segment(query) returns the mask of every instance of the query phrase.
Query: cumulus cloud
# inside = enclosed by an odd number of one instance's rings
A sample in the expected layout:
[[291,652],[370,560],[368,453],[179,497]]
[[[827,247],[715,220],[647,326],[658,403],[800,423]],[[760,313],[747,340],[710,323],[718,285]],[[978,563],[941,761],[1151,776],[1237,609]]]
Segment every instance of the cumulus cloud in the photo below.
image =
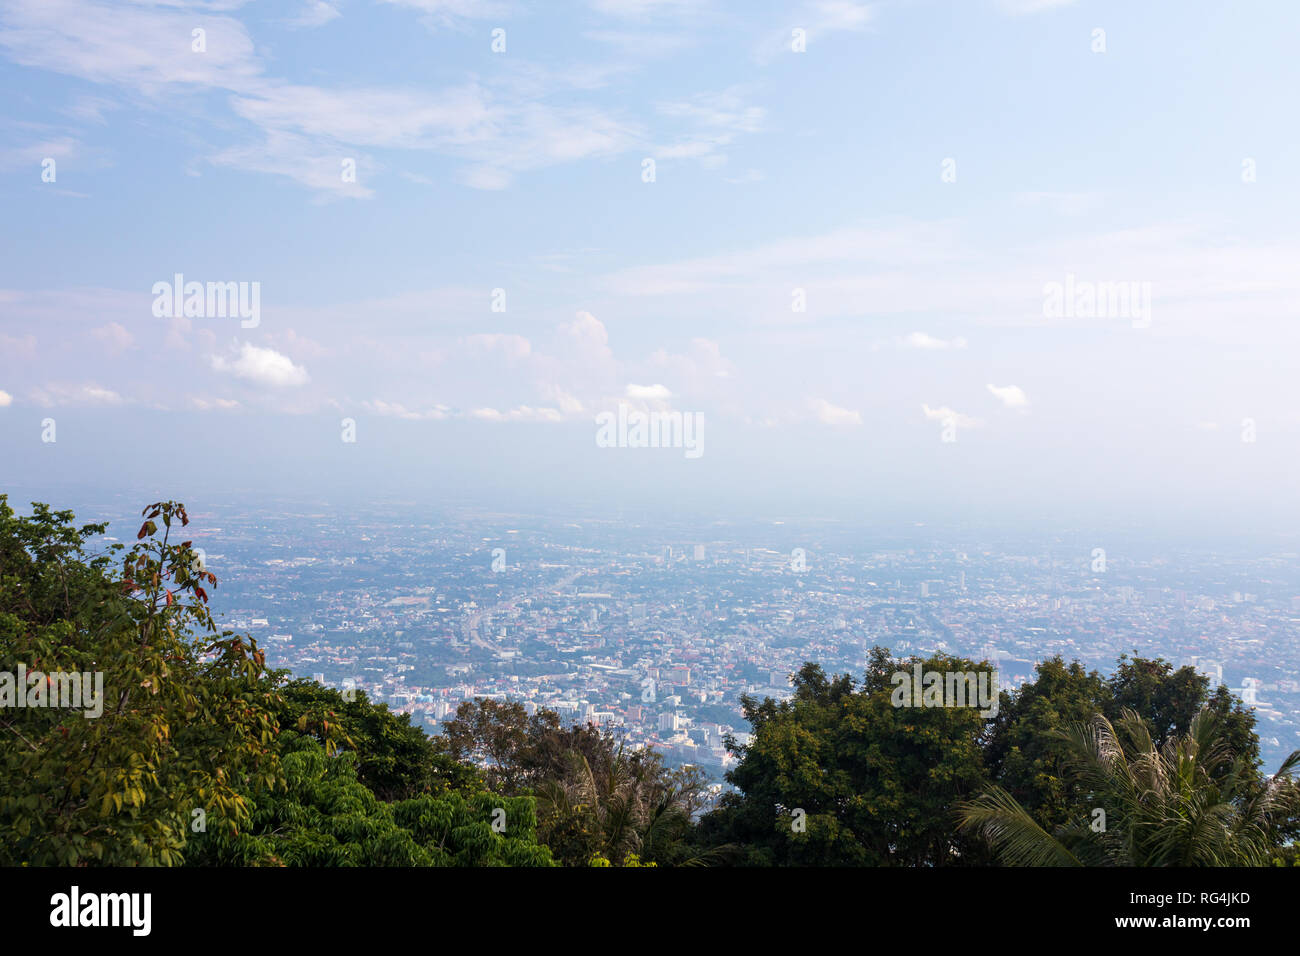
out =
[[685,381],[692,392],[706,390],[718,381],[732,378],[736,371],[733,363],[723,356],[718,342],[706,338],[698,337],[691,340],[689,352],[682,354],[669,352],[664,349],[656,350],[649,358],[650,365],[665,370],[670,374]]
[[93,329],[91,334],[103,347],[108,354],[115,356],[120,354],[134,345],[134,338],[126,328],[117,322],[111,322],[104,326]]
[[8,407],[12,402],[12,396],[7,392],[0,390],[0,407]]
[[550,384],[542,387],[543,397],[552,402],[566,415],[573,416],[581,414],[584,409],[583,402],[557,385]]
[[470,348],[489,351],[500,351],[507,359],[518,360],[526,357],[531,353],[532,348],[530,340],[522,336],[511,334],[488,333],[486,334],[475,334],[462,338],[461,343]]
[[264,385],[279,387],[300,386],[310,381],[307,371],[301,366],[294,364],[290,358],[272,349],[258,347],[246,342],[240,345],[237,356],[229,359],[214,355],[211,359],[211,365],[214,370]]
[[644,385],[628,384],[625,391],[627,398],[646,401],[656,400],[663,401],[671,398],[672,394],[668,388],[661,384]]
[[575,320],[562,326],[563,331],[577,341],[598,348],[608,346],[608,334],[602,322],[587,311],[580,311],[575,314]]
[[932,408],[923,402],[922,409],[924,414],[927,419],[939,421],[943,423],[949,422],[962,427],[977,427],[982,425],[983,421],[958,412],[947,406]]
[[861,414],[857,411],[837,406],[823,399],[813,399],[810,404],[817,418],[823,424],[840,426],[845,425],[858,425],[862,424]]
[[1025,408],[1028,404],[1028,399],[1022,389],[1015,385],[999,386],[988,384],[986,389],[1008,408]]
[[560,350],[551,364],[557,373],[562,368],[571,383],[581,381],[587,394],[607,394],[618,388],[616,374],[618,364],[610,347],[608,334],[603,323],[589,312],[581,311],[576,314],[574,321],[560,325]]

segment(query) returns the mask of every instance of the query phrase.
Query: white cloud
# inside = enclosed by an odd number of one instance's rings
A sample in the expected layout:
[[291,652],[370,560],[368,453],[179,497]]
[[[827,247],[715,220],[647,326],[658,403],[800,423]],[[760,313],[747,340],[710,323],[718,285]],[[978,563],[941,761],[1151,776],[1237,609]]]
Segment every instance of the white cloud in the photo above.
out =
[[837,32],[855,32],[863,30],[872,22],[876,13],[876,4],[850,2],[850,0],[812,0],[793,13],[784,15],[782,25],[769,33],[755,51],[754,56],[761,63],[771,62],[779,56],[792,53],[792,30],[796,28],[803,30],[810,49],[815,41]]
[[814,399],[810,403],[817,418],[823,424],[840,426],[845,425],[859,425],[863,423],[860,412],[837,406],[823,399]]
[[920,331],[912,333],[899,343],[904,347],[929,350],[961,349],[966,347],[967,343],[966,338],[958,337],[948,340],[938,338]]
[[982,420],[960,413],[947,406],[941,406],[937,408],[933,408],[923,403],[921,407],[926,418],[946,423],[951,422],[960,427],[978,427],[984,424]]
[[986,389],[1008,408],[1025,408],[1028,404],[1028,399],[1022,389],[1015,385],[999,386],[988,384]]
[[561,326],[561,331],[574,342],[575,346],[587,356],[599,357],[607,360],[613,357],[608,345],[608,333],[603,323],[589,312],[581,311],[576,313],[574,321]]
[[452,143],[468,144],[488,138],[492,132],[491,124],[501,118],[499,110],[494,111],[481,87],[470,85],[431,92],[364,87],[332,89],[301,85],[268,86],[257,91],[256,95],[236,97],[231,104],[237,114],[266,129],[300,133],[346,144],[394,148],[419,148]]
[[688,120],[700,126],[736,132],[759,132],[766,112],[762,107],[745,105],[743,98],[743,91],[737,86],[721,92],[700,94],[686,100],[660,103],[656,109],[661,115]]
[[579,415],[584,411],[584,404],[578,399],[560,387],[552,384],[543,386],[541,390],[544,398],[555,403],[563,414],[571,417]]
[[32,390],[32,397],[37,403],[45,406],[64,405],[84,405],[101,406],[122,404],[125,400],[116,392],[93,383],[74,385],[62,383],[53,383]]
[[[370,198],[375,192],[365,184],[373,165],[372,161],[349,147],[329,145],[295,134],[277,130],[268,130],[261,141],[228,147],[211,155],[208,160],[214,165],[287,177],[317,192],[355,198]],[[345,181],[342,174],[344,159],[353,159],[356,164],[356,181]]]
[[545,407],[540,408],[522,405],[505,412],[489,407],[475,409],[470,413],[471,417],[482,421],[499,422],[545,422],[552,423],[564,421],[564,417],[558,409]]
[[817,29],[828,31],[835,30],[861,30],[873,19],[875,12],[871,4],[849,2],[851,0],[818,0],[810,5],[816,16]]
[[1013,15],[1030,14],[1072,5],[1076,0],[997,0],[997,6],[1005,13]]
[[7,391],[0,390],[0,407],[6,407],[12,404],[12,397]]
[[442,420],[451,416],[452,411],[448,406],[440,404],[423,411],[412,410],[399,403],[376,400],[362,402],[363,407],[370,413],[382,416],[399,418],[409,420]]
[[487,333],[481,333],[468,336],[461,339],[462,344],[472,349],[488,351],[498,351],[510,360],[515,361],[525,358],[531,354],[532,350],[531,342],[525,337],[513,334]]
[[647,16],[667,13],[697,11],[701,5],[700,0],[589,0],[591,7],[597,11],[611,16],[631,18],[643,18]]
[[504,17],[511,13],[513,4],[499,0],[380,0],[382,2],[419,11],[424,14],[423,22],[431,28],[442,26],[451,27],[461,27],[463,20]]
[[[235,19],[193,9],[150,7],[140,4],[83,0],[11,0],[0,12],[0,44],[15,62],[76,76],[95,82],[121,84],[149,96],[170,85],[243,89],[258,80],[261,70],[255,58],[253,42],[243,25]],[[198,27],[206,31],[206,51],[200,56],[191,51],[190,32]]]
[[583,34],[585,38],[596,42],[608,44],[617,49],[621,58],[652,58],[666,56],[679,51],[691,45],[693,40],[686,36],[664,33],[651,33],[644,30],[628,31],[609,31],[588,31]]
[[126,328],[117,322],[111,322],[106,325],[92,330],[91,334],[104,348],[109,355],[114,356],[118,355],[130,348],[134,345],[134,338]]
[[195,396],[191,398],[191,403],[196,409],[204,411],[213,410],[232,410],[240,407],[240,403],[237,400],[218,398],[209,399]]
[[659,103],[656,108],[659,115],[691,124],[695,131],[685,134],[673,143],[655,146],[652,151],[655,158],[660,160],[697,159],[708,169],[727,164],[727,157],[720,150],[731,143],[737,134],[760,132],[765,115],[765,109],[744,103],[742,88],[734,87],[721,92],[699,94],[689,99]]
[[[126,88],[151,99],[186,90],[229,92],[233,112],[258,127],[258,138],[218,148],[209,158],[214,164],[289,177],[318,192],[364,198],[373,192],[361,182],[371,161],[359,152],[369,147],[426,150],[458,158],[467,163],[459,178],[478,189],[503,189],[520,172],[623,152],[646,140],[641,130],[594,107],[577,104],[556,105],[546,99],[552,88],[519,86],[495,77],[496,95],[475,82],[435,90],[376,87],[329,88],[289,83],[266,75],[262,59],[243,25],[233,18],[215,15],[213,4],[198,10],[79,0],[16,0],[0,7],[0,47],[17,63]],[[404,0],[431,19],[448,22],[503,13],[506,6],[469,0]],[[343,158],[358,159],[358,182],[344,183],[339,168]],[[190,50],[191,29],[206,30],[206,50],[200,55]],[[331,3],[308,4],[309,19],[330,18]],[[31,148],[72,148],[72,142],[29,148],[12,161],[30,161]],[[227,127],[227,117],[210,117],[212,126]]]
[[628,384],[625,391],[626,396],[631,399],[647,401],[664,401],[670,398],[672,394],[668,388],[661,384],[644,385]]
[[308,383],[309,377],[304,367],[294,364],[290,358],[272,349],[258,347],[246,342],[240,345],[237,357],[228,359],[218,356],[211,356],[211,366],[216,371],[230,374],[259,384],[277,387],[298,386]]
[[321,26],[341,16],[337,6],[325,0],[306,0],[299,15],[287,21],[291,26],[305,28],[313,28]]
[[0,169],[14,169],[26,166],[40,167],[45,159],[52,159],[58,162],[74,154],[81,144],[72,137],[63,136],[58,138],[39,141],[26,146],[0,148]]

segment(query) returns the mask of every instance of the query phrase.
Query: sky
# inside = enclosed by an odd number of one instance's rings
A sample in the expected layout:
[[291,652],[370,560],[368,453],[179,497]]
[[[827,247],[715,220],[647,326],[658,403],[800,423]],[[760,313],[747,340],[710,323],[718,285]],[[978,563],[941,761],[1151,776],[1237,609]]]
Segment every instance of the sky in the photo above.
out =
[[[186,498],[218,491],[423,496],[502,504],[906,517],[1067,525],[1094,522],[1275,531],[1300,515],[1293,490],[1300,460],[1300,236],[1296,235],[1300,5],[1284,0],[1117,2],[1098,0],[813,0],[797,3],[666,0],[209,0],[0,0],[0,237],[0,490],[40,491],[76,485]],[[623,405],[632,413],[695,416],[700,449],[601,447],[596,418]],[[178,274],[186,282],[234,284],[247,295],[241,316],[159,300]]]

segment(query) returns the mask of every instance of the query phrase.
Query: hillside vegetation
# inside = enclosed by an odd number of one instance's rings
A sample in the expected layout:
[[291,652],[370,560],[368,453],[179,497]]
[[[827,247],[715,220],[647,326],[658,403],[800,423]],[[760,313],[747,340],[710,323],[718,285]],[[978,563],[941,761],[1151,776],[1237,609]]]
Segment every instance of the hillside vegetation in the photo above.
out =
[[[1039,664],[1034,681],[1000,697],[996,716],[987,719],[974,707],[898,706],[895,675],[901,671],[978,672],[989,665],[947,656],[899,660],[877,647],[861,680],[805,664],[787,701],[740,699],[752,732],[719,800],[709,802],[709,781],[696,768],[671,769],[656,752],[624,750],[609,729],[565,725],[556,714],[486,699],[464,703],[443,734],[432,737],[361,692],[341,693],[269,668],[256,640],[218,628],[209,609],[218,582],[184,537],[189,518],[179,502],[146,507],[134,544],[92,549],[107,528],[39,504],[20,516],[0,494],[0,679],[0,747],[0,865],[395,866],[650,866],[1293,865],[1300,810],[1296,752],[1269,778],[1261,770],[1253,717],[1226,689],[1162,660],[1122,658],[1109,678],[1056,657]],[[48,706],[56,675],[103,675],[103,694],[97,708]]]

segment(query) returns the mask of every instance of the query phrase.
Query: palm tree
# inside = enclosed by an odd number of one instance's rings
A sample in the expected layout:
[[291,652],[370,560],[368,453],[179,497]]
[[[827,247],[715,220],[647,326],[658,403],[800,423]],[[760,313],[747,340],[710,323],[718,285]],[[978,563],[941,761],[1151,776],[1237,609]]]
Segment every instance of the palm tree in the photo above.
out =
[[1274,826],[1300,811],[1300,788],[1291,776],[1300,761],[1300,751],[1292,752],[1275,775],[1261,786],[1252,768],[1230,752],[1209,709],[1200,710],[1185,733],[1156,748],[1146,724],[1134,711],[1124,710],[1118,724],[1129,745],[1125,748],[1115,727],[1103,715],[1056,734],[1068,744],[1068,755],[1088,810],[1086,818],[1049,835],[1007,791],[994,786],[959,809],[960,827],[982,833],[1004,864],[1031,866],[1266,866],[1279,843]]
[[704,781],[697,774],[666,771],[659,755],[644,751],[626,755],[621,747],[606,760],[593,763],[576,751],[569,753],[567,770],[561,778],[546,780],[536,790],[542,840],[563,848],[560,855],[584,862],[593,854],[619,862],[632,856],[684,865],[708,862],[708,854],[695,858],[683,844],[683,838],[701,802]]

